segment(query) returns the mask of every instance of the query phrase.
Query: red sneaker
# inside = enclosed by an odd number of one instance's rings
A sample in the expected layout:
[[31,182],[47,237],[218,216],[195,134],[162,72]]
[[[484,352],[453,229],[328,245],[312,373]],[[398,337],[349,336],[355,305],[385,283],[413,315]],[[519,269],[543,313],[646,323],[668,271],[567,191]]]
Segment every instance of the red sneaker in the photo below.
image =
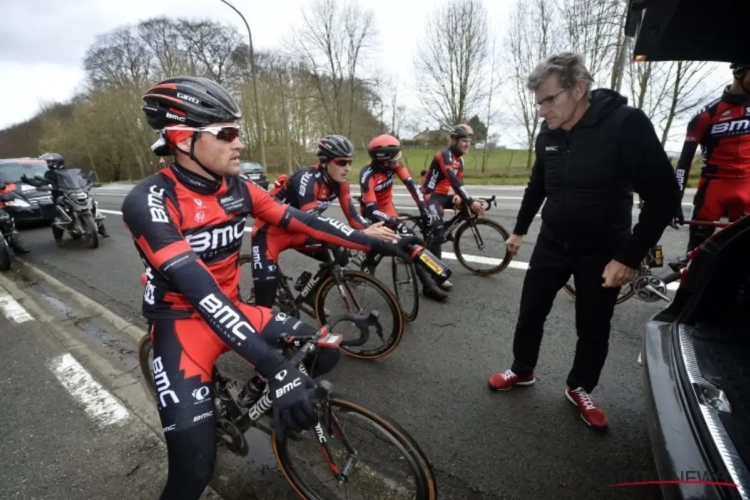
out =
[[588,425],[598,430],[604,430],[608,428],[608,420],[603,411],[595,401],[591,395],[586,392],[583,388],[580,387],[574,390],[566,389],[566,396],[568,400],[579,408],[581,417]]
[[488,383],[490,389],[499,391],[511,389],[514,385],[525,386],[535,384],[535,377],[533,373],[529,375],[519,376],[509,369],[504,372],[499,372],[494,374],[489,378]]

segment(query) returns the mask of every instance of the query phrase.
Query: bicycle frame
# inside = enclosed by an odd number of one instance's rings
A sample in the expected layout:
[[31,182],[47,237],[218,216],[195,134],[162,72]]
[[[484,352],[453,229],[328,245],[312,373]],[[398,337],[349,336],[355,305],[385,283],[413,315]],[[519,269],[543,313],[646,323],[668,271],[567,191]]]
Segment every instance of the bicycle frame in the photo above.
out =
[[[338,288],[342,286],[343,271],[334,255],[334,250],[326,246],[326,253],[327,257],[326,262],[320,264],[318,272],[310,278],[303,289],[295,297],[289,283],[293,278],[287,277],[279,267],[277,278],[280,289],[277,293],[277,297],[280,303],[291,305],[294,311],[302,311],[317,320],[318,318],[314,308],[315,304],[314,299],[317,295],[319,289],[329,276],[332,276]],[[282,309],[282,312],[288,313],[292,311]]]

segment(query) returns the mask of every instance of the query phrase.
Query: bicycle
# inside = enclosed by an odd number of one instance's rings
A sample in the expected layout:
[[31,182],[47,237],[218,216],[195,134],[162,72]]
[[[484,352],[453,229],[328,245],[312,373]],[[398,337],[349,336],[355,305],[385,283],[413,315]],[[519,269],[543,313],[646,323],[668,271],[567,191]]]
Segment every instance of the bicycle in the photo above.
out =
[[[505,241],[510,237],[510,233],[500,224],[493,220],[479,217],[471,211],[466,203],[462,201],[461,207],[457,209],[455,215],[445,223],[445,234],[441,244],[452,240],[456,258],[464,268],[475,275],[486,276],[496,275],[508,267],[512,259],[511,253],[505,249]],[[471,231],[479,251],[483,250],[485,246],[484,239],[479,233],[479,226],[485,226],[500,234],[500,247],[505,250],[505,256],[501,259],[474,256],[461,250],[461,242],[469,240],[461,238],[467,230]],[[425,225],[420,215],[405,214],[399,213],[399,217],[409,222],[411,230],[419,229],[428,247],[430,246],[432,237],[430,227]],[[496,195],[491,197],[479,198],[475,199],[484,203],[486,211],[490,210],[492,205],[497,206]],[[471,266],[470,261],[479,264],[487,264],[493,266],[486,270]]]
[[[622,304],[632,297],[647,303],[652,303],[661,300],[672,302],[666,294],[668,285],[681,279],[684,270],[690,260],[691,252],[685,254],[669,264],[672,272],[662,277],[653,274],[652,269],[663,267],[663,255],[661,245],[655,245],[643,260],[633,279],[622,287],[616,301],[616,305]],[[697,225],[724,228],[732,223],[726,222],[716,222],[693,220],[685,220],[685,225]],[[572,276],[563,288],[573,299],[577,298]]]
[[[223,377],[215,365],[213,372],[213,395],[216,411],[217,446],[226,448],[236,455],[246,456],[250,451],[244,434],[253,426],[270,436],[276,461],[286,480],[301,498],[327,500],[335,498],[350,498],[348,488],[354,479],[363,479],[371,498],[410,498],[420,500],[436,500],[437,486],[431,463],[414,438],[392,418],[364,403],[335,392],[330,381],[320,379],[312,395],[320,419],[313,432],[287,433],[282,438],[270,427],[270,413],[273,405],[266,380],[257,374],[240,387],[238,381]],[[369,327],[378,322],[378,311],[365,315],[342,314],[333,318],[313,335],[305,337],[284,335],[277,341],[285,356],[304,373],[308,373],[302,361],[318,349],[336,348],[348,342],[341,335],[329,333],[340,321],[351,321],[359,328],[361,337],[367,337]],[[139,363],[151,400],[158,401],[153,372],[151,335],[145,334],[138,345]],[[355,429],[356,421],[341,423],[348,414],[372,428],[372,435],[365,442],[368,449],[356,448],[351,440],[367,429]],[[312,443],[322,462],[317,466],[307,465],[314,456],[294,449],[294,445],[305,441]],[[399,453],[391,457],[381,457],[380,453],[387,444],[393,444]],[[343,446],[342,452],[334,453],[331,447],[338,442]],[[399,464],[407,466],[410,471],[394,471]],[[315,488],[309,484],[314,478],[321,483]],[[378,461],[369,465],[362,462],[367,458]],[[334,488],[326,488],[332,479]]]
[[[341,348],[346,355],[360,359],[374,360],[387,356],[399,345],[403,337],[404,327],[404,318],[399,304],[392,292],[375,277],[359,271],[344,269],[349,257],[348,253],[329,245],[324,244],[326,261],[319,265],[319,270],[314,276],[308,271],[303,272],[294,284],[294,289],[300,293],[295,297],[289,284],[294,279],[285,275],[279,266],[277,270],[277,291],[274,304],[282,312],[299,319],[302,311],[321,324],[325,324],[330,311],[325,307],[328,294],[335,287],[341,294],[344,305],[348,313],[355,314],[360,313],[364,310],[354,295],[351,288],[365,284],[371,287],[387,304],[387,316],[392,319],[393,325],[385,338],[382,325],[378,320],[377,329],[377,337],[384,343],[381,347],[356,350],[365,344],[369,338],[365,338],[359,343],[345,343]],[[254,264],[253,256],[248,254],[239,256],[239,266]],[[240,290],[241,300],[249,304],[255,303],[252,291],[245,299]]]
[[[417,272],[414,263],[405,261],[396,257],[391,257],[391,274],[393,286],[393,292],[399,304],[405,322],[412,322],[416,319],[419,309],[419,288]],[[349,250],[350,262],[355,265],[357,269],[361,269],[363,262],[369,252]],[[384,257],[382,254],[376,254],[373,259],[373,274]],[[405,290],[410,290],[413,297],[413,302],[410,306]],[[359,203],[361,208],[365,205],[362,196],[354,196]],[[405,268],[405,277],[400,277],[400,269]]]

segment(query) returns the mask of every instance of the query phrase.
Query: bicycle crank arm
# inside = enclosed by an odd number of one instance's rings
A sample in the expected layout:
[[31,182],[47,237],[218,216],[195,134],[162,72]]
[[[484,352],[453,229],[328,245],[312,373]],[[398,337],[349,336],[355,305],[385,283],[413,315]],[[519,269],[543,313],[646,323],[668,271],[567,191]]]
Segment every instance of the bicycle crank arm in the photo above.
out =
[[651,285],[647,285],[644,289],[650,293],[669,303],[671,303],[672,302],[670,298],[660,292],[655,288]]

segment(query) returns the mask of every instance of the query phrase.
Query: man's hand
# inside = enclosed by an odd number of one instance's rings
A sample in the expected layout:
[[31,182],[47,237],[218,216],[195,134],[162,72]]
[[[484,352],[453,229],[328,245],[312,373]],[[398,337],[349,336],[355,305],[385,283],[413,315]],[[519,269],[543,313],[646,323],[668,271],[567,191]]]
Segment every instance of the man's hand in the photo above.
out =
[[385,226],[383,222],[378,222],[364,229],[363,232],[368,235],[375,238],[386,240],[393,240],[398,238],[395,232],[391,229]]
[[505,244],[508,251],[514,256],[518,253],[523,242],[523,235],[519,235],[513,234],[506,240]]
[[470,209],[475,213],[482,216],[485,215],[486,211],[485,207],[482,203],[478,201],[475,201],[470,205]]
[[318,421],[318,416],[309,398],[307,391],[316,387],[313,381],[286,360],[267,378],[269,389],[269,395],[273,402],[272,411],[272,426],[281,438],[287,429],[298,432],[312,428]]
[[670,226],[675,229],[678,229],[677,224],[684,225],[685,221],[684,220],[684,216],[682,207],[681,202],[676,209],[675,214],[672,219]]
[[615,260],[611,260],[606,266],[602,275],[604,282],[602,286],[605,288],[616,288],[624,285],[631,281],[635,275],[635,269],[629,267]]

